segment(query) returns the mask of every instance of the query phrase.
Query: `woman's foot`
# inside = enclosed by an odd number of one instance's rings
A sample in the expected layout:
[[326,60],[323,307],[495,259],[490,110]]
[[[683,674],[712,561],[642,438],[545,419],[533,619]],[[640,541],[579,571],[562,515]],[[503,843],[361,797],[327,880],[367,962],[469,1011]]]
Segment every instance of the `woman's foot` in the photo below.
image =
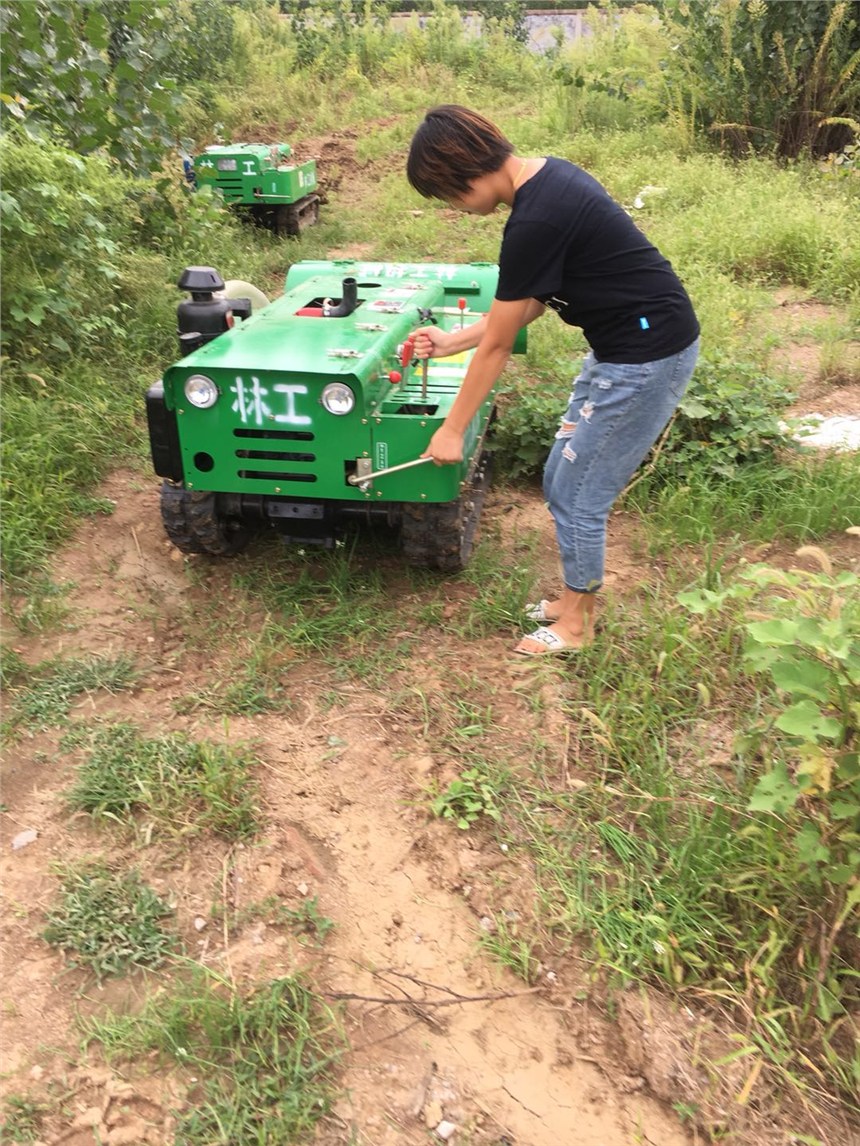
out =
[[563,597],[554,601],[543,600],[528,613],[531,619],[541,622],[541,627],[521,640],[514,651],[524,656],[537,656],[574,650],[584,647],[593,639],[595,595],[580,593],[565,588]]
[[513,651],[519,655],[530,657],[562,654],[576,651],[588,643],[590,638],[583,633],[575,634],[560,624],[555,623],[548,626],[543,626],[522,638]]
[[542,625],[549,625],[558,620],[561,612],[561,600],[550,601],[545,599],[535,603],[530,603],[525,606],[524,613],[527,618]]

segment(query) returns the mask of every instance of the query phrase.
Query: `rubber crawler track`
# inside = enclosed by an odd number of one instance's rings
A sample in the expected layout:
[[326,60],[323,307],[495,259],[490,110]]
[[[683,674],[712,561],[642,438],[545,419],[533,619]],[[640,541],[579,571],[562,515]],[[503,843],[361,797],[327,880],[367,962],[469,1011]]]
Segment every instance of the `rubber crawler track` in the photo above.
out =
[[161,499],[161,513],[165,529],[171,542],[184,553],[223,556],[234,554],[244,548],[251,536],[250,530],[238,520],[226,519],[218,514],[215,493],[187,490],[166,481],[162,484]]
[[280,237],[289,236],[294,237],[299,235],[302,230],[318,222],[320,197],[311,194],[293,204],[279,206],[275,211],[275,231]]
[[482,451],[478,463],[472,472],[468,490],[456,501],[442,504],[404,504],[401,532],[401,544],[406,561],[411,565],[433,568],[447,572],[457,572],[465,567],[470,557],[487,487],[491,476],[491,455]]

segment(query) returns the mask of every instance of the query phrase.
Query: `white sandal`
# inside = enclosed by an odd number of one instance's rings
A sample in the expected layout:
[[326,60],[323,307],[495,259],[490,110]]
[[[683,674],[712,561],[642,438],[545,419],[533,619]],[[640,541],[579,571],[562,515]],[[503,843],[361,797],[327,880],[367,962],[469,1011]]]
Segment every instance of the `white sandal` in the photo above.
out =
[[579,651],[580,646],[569,643],[561,636],[549,628],[542,626],[533,632],[525,635],[521,640],[531,640],[544,646],[542,649],[534,650],[523,649],[518,647],[513,650],[515,654],[527,657],[538,657]]
[[546,608],[550,603],[548,600],[544,599],[536,603],[527,603],[524,607],[524,614],[526,618],[541,625],[546,625],[554,623],[559,618],[551,617],[546,613]]

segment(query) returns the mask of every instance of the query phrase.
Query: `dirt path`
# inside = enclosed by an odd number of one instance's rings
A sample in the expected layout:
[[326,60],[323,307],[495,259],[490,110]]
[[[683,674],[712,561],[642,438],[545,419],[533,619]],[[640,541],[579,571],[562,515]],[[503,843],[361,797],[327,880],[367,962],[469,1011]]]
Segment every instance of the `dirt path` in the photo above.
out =
[[[313,967],[320,990],[363,997],[346,1003],[351,1050],[343,1074],[344,1097],[318,1138],[325,1143],[417,1144],[446,1119],[459,1127],[455,1141],[550,1146],[575,1139],[579,1146],[685,1146],[690,1141],[672,1112],[645,1093],[644,1082],[607,1049],[602,1022],[579,1000],[578,964],[541,968],[536,993],[478,949],[477,941],[488,921],[485,895],[501,872],[519,863],[481,832],[463,833],[427,814],[427,787],[440,766],[379,694],[360,685],[342,686],[339,706],[323,715],[315,699],[328,673],[303,665],[292,682],[290,715],[220,718],[177,714],[172,701],[205,685],[206,659],[185,641],[185,624],[228,586],[226,570],[206,582],[166,543],[159,518],[157,483],[141,474],[118,472],[99,493],[116,504],[115,513],[86,520],[56,563],[56,577],[69,584],[67,618],[58,628],[21,639],[15,645],[30,664],[56,656],[129,655],[143,674],[134,693],[86,698],[74,717],[132,720],[150,734],[181,728],[200,738],[254,741],[259,758],[267,828],[256,842],[232,852],[208,843],[166,865],[137,848],[124,853],[127,862],[140,865],[149,882],[176,902],[176,926],[201,960],[245,982],[290,972],[307,957],[274,928],[258,920],[224,945],[216,927],[197,933],[194,920],[208,917],[227,873],[235,909],[273,895],[286,899],[316,896],[320,911],[335,922]],[[52,1121],[49,1142],[77,1146],[97,1142],[97,1127],[75,1126],[123,1088],[131,1120],[114,1124],[147,1136],[109,1141],[169,1142],[171,1079],[122,1077],[76,1057],[74,1013],[133,998],[143,984],[97,988],[63,969],[60,957],[39,938],[44,910],[56,892],[55,861],[102,854],[117,846],[81,818],[70,818],[61,800],[75,761],[58,750],[55,732],[20,740],[7,763],[1,874],[5,891],[3,1093],[17,1095],[61,1081],[71,1096],[67,1127]],[[543,521],[539,500],[518,494],[515,502],[495,500],[488,510],[510,529]],[[625,544],[616,540],[609,559],[611,577],[631,577],[636,566]],[[12,850],[10,840],[28,828],[39,833],[34,843]],[[484,641],[478,655],[496,662],[502,642]],[[445,1006],[458,995],[472,1001]]]

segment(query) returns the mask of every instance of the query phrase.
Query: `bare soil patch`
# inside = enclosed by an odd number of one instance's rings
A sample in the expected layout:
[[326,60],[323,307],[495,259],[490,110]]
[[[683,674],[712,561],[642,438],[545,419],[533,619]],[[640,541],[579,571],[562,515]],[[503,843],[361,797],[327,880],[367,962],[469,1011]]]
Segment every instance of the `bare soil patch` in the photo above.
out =
[[[771,359],[774,365],[785,372],[797,394],[796,400],[786,413],[793,417],[815,413],[828,417],[860,414],[860,338],[842,339],[840,367],[827,367],[823,359],[822,331],[845,323],[845,314],[840,308],[797,296],[796,292],[782,291],[775,294],[775,305],[768,317],[772,329],[783,334],[785,340],[772,350]],[[834,377],[827,378],[827,368],[837,369]]]
[[[694,1100],[716,1121],[736,1078],[717,1086],[704,1068],[690,1065],[706,1024],[712,1041],[728,1038],[709,1020],[648,995],[631,995],[613,1022],[576,952],[540,965],[534,990],[479,950],[478,939],[497,911],[528,918],[533,890],[527,858],[503,850],[480,828],[465,833],[428,815],[429,792],[456,775],[456,761],[434,757],[410,712],[375,688],[335,680],[330,666],[302,661],[289,670],[289,709],[262,716],[219,718],[202,711],[179,714],[175,701],[205,688],[212,661],[194,640],[195,617],[230,606],[232,564],[181,557],[161,531],[157,482],[132,471],[119,471],[98,492],[115,504],[114,514],[87,519],[56,561],[55,576],[68,584],[69,614],[59,629],[15,639],[16,650],[31,664],[55,657],[130,655],[141,670],[134,692],[83,698],[73,719],[131,720],[146,734],[182,729],[196,738],[256,745],[266,828],[250,845],[231,849],[213,840],[173,852],[114,836],[69,813],[61,798],[76,768],[75,753],[61,751],[56,729],[20,739],[8,755],[1,869],[5,895],[2,1074],[4,1095],[44,1094],[56,1102],[42,1133],[46,1144],[172,1142],[175,1107],[187,1081],[153,1064],[112,1068],[78,1051],[75,1015],[97,1013],[107,1004],[134,1008],[159,977],[136,976],[100,987],[64,965],[40,937],[45,910],[56,893],[55,862],[102,855],[139,868],[146,881],[175,905],[174,924],[189,954],[243,984],[308,969],[321,992],[342,997],[351,1049],[342,1069],[343,1099],[317,1135],[324,1145],[418,1146],[445,1119],[459,1127],[454,1141],[525,1146],[626,1146],[635,1142],[688,1146],[694,1141],[670,1106]],[[408,676],[430,697],[451,687],[439,664],[467,663],[470,671],[500,677],[499,731],[510,737],[530,719],[522,679],[506,665],[507,636],[463,644],[439,630],[436,649],[415,656]],[[500,489],[491,495],[485,522],[509,545],[538,532],[538,566],[547,592],[557,584],[556,550],[538,491]],[[226,937],[211,912],[226,900],[237,914],[270,897],[295,906],[311,896],[335,926],[317,950],[261,916]],[[634,521],[619,513],[612,518],[607,568],[611,591],[623,595],[661,575],[659,566],[642,560]],[[786,1142],[772,1113],[763,1111],[732,1140],[757,1144]],[[35,842],[13,851],[10,840],[27,828],[39,832]],[[334,687],[340,696],[335,708],[324,708],[319,696]],[[464,587],[451,582],[451,602]]]
[[[128,862],[175,905],[175,924],[190,954],[242,981],[273,977],[310,964],[323,991],[350,996],[345,1015],[352,1048],[343,1075],[345,1097],[319,1138],[323,1142],[419,1143],[443,1118],[458,1124],[461,1141],[555,1146],[577,1128],[577,1142],[606,1146],[641,1140],[675,1146],[691,1141],[677,1119],[605,1045],[601,1019],[572,998],[583,987],[576,965],[545,969],[537,992],[480,953],[476,942],[502,871],[507,887],[519,884],[518,864],[478,831],[466,834],[427,816],[427,788],[446,771],[382,697],[357,685],[343,686],[338,710],[323,712],[316,700],[329,671],[306,665],[291,687],[290,714],[222,720],[176,713],[173,701],[205,684],[206,664],[184,635],[191,616],[228,591],[229,562],[202,586],[193,562],[174,551],[161,532],[157,484],[128,470],[111,476],[99,493],[116,504],[114,514],[87,519],[57,561],[56,576],[68,584],[68,620],[58,631],[19,638],[15,647],[31,664],[57,657],[130,655],[143,674],[133,694],[85,697],[73,718],[132,721],[151,736],[173,728],[206,739],[255,743],[260,762],[267,831],[250,846],[231,850],[210,841],[173,856],[125,842],[68,813],[61,796],[74,774],[75,754],[61,752],[55,729],[20,740],[10,755],[4,794],[2,871],[5,894],[3,1017],[3,1092],[65,1093],[65,1115],[50,1115],[46,1142],[169,1141],[179,1081],[163,1071],[120,1072],[77,1056],[74,1012],[95,1013],[107,1002],[129,1006],[151,986],[143,977],[99,987],[64,964],[40,937],[44,912],[56,893],[55,862],[99,855]],[[198,933],[194,919],[209,919],[226,886],[236,912],[273,895],[288,903],[315,895],[321,912],[336,924],[318,954],[259,919],[225,942],[214,922]],[[502,493],[488,511],[510,535],[539,526],[548,537],[542,559],[553,574],[555,557],[538,496]],[[619,584],[637,580],[628,545],[617,535],[608,564]],[[492,640],[473,650],[485,672],[497,665],[503,642]],[[10,840],[27,829],[38,832],[36,841],[13,851]],[[505,711],[505,721],[518,718],[514,704]]]

